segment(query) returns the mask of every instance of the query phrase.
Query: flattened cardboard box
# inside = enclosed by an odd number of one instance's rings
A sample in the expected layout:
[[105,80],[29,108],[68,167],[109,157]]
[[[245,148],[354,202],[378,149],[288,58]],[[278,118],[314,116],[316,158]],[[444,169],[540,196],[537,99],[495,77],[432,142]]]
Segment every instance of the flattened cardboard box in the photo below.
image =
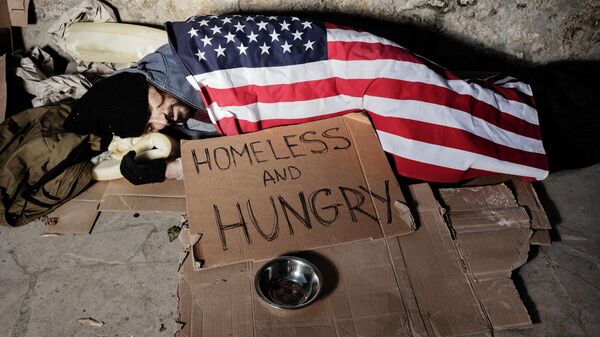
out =
[[359,113],[310,123],[276,128],[245,135],[182,142],[181,149],[190,232],[203,234],[194,252],[207,268],[251,260],[259,260],[276,256],[286,251],[315,248],[364,239],[376,239],[410,233],[412,229],[409,210],[404,204],[404,198],[368,119]]
[[474,179],[464,184],[464,186],[476,186],[493,185],[503,183],[509,185],[516,198],[518,205],[524,207],[531,219],[530,225],[533,230],[533,234],[530,240],[530,244],[547,246],[551,245],[551,235],[550,237],[551,224],[545,212],[542,204],[537,194],[533,185],[529,182],[520,177],[498,174]]
[[46,225],[44,228],[44,234],[89,234],[94,226],[99,215],[98,208],[103,199],[104,192],[109,182],[94,182],[83,192],[59,207],[47,216],[52,220],[53,225]]
[[[179,320],[184,324],[177,337],[233,336],[292,336],[296,337],[329,336],[457,336],[485,334],[498,329],[530,327],[531,321],[509,276],[499,272],[494,278],[479,280],[465,268],[465,264],[476,265],[481,256],[467,255],[453,239],[444,219],[442,210],[426,183],[409,187],[418,212],[419,229],[410,235],[343,243],[299,253],[322,269],[324,279],[324,293],[313,305],[297,310],[281,310],[272,308],[260,300],[253,287],[254,274],[265,261],[249,261],[195,271],[190,256],[183,263],[178,291],[179,301]],[[523,262],[511,252],[512,247],[488,241],[487,243],[503,264],[495,266],[500,270],[512,268]],[[500,198],[509,203],[512,196],[506,195],[504,187],[498,187]],[[477,194],[476,199],[493,192],[487,189]],[[528,246],[526,239],[521,245]],[[498,219],[506,221],[501,214]]]
[[141,185],[134,185],[123,179],[111,180],[104,192],[103,200],[99,207],[100,211],[125,212],[129,211],[150,212],[169,212],[186,213],[186,207],[183,182],[176,180],[167,180],[161,183]]
[[55,221],[55,225],[44,227],[44,234],[86,234],[90,233],[101,212],[171,212],[185,214],[186,210],[183,181],[171,180],[160,183],[136,186],[123,179],[95,182],[88,189],[63,205],[47,216]]

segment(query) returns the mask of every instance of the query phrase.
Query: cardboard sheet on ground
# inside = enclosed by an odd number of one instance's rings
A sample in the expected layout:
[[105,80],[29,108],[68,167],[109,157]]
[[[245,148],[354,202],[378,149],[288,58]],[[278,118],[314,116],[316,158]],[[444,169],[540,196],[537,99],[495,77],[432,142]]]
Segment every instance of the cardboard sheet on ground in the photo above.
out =
[[169,212],[186,213],[186,207],[184,189],[182,181],[172,180],[168,180],[164,182],[155,184],[140,185],[136,186],[123,179],[117,179],[109,182],[104,194],[103,201],[99,206],[99,210],[104,211],[111,211],[115,212],[120,211],[157,212]]
[[89,188],[48,215],[56,224],[52,226],[45,226],[44,233],[49,234],[88,234],[92,230],[100,212],[172,212],[182,214],[186,213],[186,209],[183,182],[174,180],[166,181],[162,183],[135,186],[123,179],[119,180],[96,182]]
[[53,221],[48,222],[54,225],[46,225],[44,228],[44,234],[89,234],[94,226],[99,214],[98,208],[103,199],[104,192],[109,182],[93,182],[86,190],[58,208],[47,216]]
[[549,246],[551,243],[551,235],[550,237],[551,224],[545,212],[541,202],[532,184],[519,177],[504,175],[492,175],[474,179],[463,185],[466,186],[480,186],[493,185],[502,183],[507,184],[513,193],[519,206],[522,206],[527,212],[531,219],[530,224],[533,230],[533,234],[530,240],[530,244]]
[[191,232],[203,234],[196,252],[206,268],[245,261],[269,258],[291,250],[308,249],[364,239],[377,239],[412,232],[410,213],[404,203],[404,198],[368,119],[359,113],[310,123],[276,128],[245,135],[182,142],[181,150],[183,163],[187,207]]
[[[465,269],[465,264],[475,266],[484,255],[471,255],[453,240],[450,230],[444,220],[443,211],[427,184],[410,186],[411,196],[416,205],[419,228],[414,234],[373,240],[363,240],[324,247],[299,253],[317,265],[324,273],[324,293],[314,304],[299,310],[276,310],[260,300],[253,287],[254,273],[265,261],[249,261],[195,271],[190,257],[184,261],[178,290],[180,321],[185,324],[176,336],[183,337],[229,336],[292,336],[296,337],[329,336],[461,336],[487,333],[494,330],[527,327],[531,325],[529,317],[509,276],[502,272],[496,273],[494,278],[480,280],[474,268]],[[501,263],[494,266],[499,272],[516,266],[524,261],[511,252],[528,246],[528,241],[508,244],[486,240],[490,254],[495,254]],[[501,193],[498,197],[509,203],[511,196]],[[497,218],[501,224],[508,220],[501,213]],[[486,190],[474,196],[477,201]]]

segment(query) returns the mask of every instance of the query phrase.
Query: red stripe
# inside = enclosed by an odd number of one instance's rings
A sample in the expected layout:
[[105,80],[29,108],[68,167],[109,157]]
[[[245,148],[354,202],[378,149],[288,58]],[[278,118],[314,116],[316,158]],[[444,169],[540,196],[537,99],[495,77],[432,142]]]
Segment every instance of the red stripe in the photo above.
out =
[[383,117],[373,113],[369,113],[375,129],[406,138],[414,140],[475,153],[500,160],[536,168],[544,170],[548,170],[547,159],[545,155],[516,149],[495,143],[489,140],[459,129],[418,121],[409,120],[400,118]]
[[[393,46],[377,43],[355,42],[336,42],[328,42],[328,55],[329,59],[344,60],[382,60],[382,59],[408,62],[425,65],[438,74],[447,80],[460,80],[462,79],[450,71],[425,59],[416,56],[407,50]],[[475,83],[485,88],[495,92],[507,99],[534,106],[530,96],[514,89],[502,87],[483,80],[473,79],[468,81],[470,83]]]
[[364,32],[361,30],[357,29],[346,26],[326,22],[325,21],[324,26],[326,29],[335,29],[346,30],[350,30],[360,32]]
[[[451,183],[473,178],[486,175],[495,173],[471,168],[465,171],[424,163],[401,157],[392,154],[398,174],[405,177],[434,182]],[[226,135],[232,135],[257,131],[271,127],[297,124],[300,120],[270,120],[258,122],[252,122],[230,118],[224,118],[219,121],[219,125]],[[303,122],[313,121],[327,117],[327,118],[348,113],[349,112],[341,112],[336,114],[303,120]]]
[[541,134],[539,126],[522,119],[501,111],[486,102],[480,101],[469,95],[463,94],[459,94],[449,89],[429,84],[381,78],[373,81],[366,94],[374,96],[400,100],[415,100],[443,106],[459,110],[481,119],[502,129],[524,136],[536,139],[541,139]]
[[495,173],[471,168],[465,171],[430,164],[416,161],[406,158],[394,155],[392,155],[393,159],[394,159],[396,171],[402,176],[430,182],[449,183],[453,183],[487,175],[493,174]]
[[[369,112],[375,129],[400,136],[409,139],[461,150],[479,154],[500,160],[545,170],[548,170],[546,155],[524,151],[497,144],[489,140],[474,135],[465,131],[453,128],[422,122],[398,118],[384,117]],[[229,135],[242,133],[253,132],[273,127],[298,124],[342,115],[353,111],[343,111],[314,117],[290,119],[274,119],[255,122],[230,117],[219,120],[219,125],[225,134]]]
[[[501,112],[494,107],[471,96],[458,94],[449,89],[429,84],[384,78],[374,79],[353,79],[330,78],[322,80],[311,81],[280,85],[260,86],[252,85],[226,89],[217,89],[209,87],[202,87],[208,105],[215,101],[221,106],[243,106],[258,102],[267,103],[302,101],[342,95],[357,97],[368,95],[400,100],[414,100],[441,105],[460,110],[482,119],[505,130],[536,139],[541,137],[539,127],[526,121],[506,113]],[[357,106],[356,109],[363,109],[363,106]]]
[[461,79],[451,72],[425,59],[416,56],[409,51],[405,49],[379,43],[331,41],[327,43],[328,53],[328,59],[345,60],[392,60],[408,62],[419,64],[424,64],[444,78],[450,80]]
[[354,109],[352,110],[346,110],[328,114],[325,114],[317,116],[304,118],[284,119],[275,119],[263,120],[255,122],[239,119],[232,117],[221,118],[218,123],[225,135],[232,135],[258,131],[274,127],[299,124],[309,122],[335,117],[351,113],[361,111],[358,109]]
[[289,102],[309,100],[335,96],[338,95],[345,95],[357,97],[362,97],[372,81],[372,79],[355,79],[329,78],[327,79],[294,83],[290,84],[273,85],[263,86],[251,85],[225,89],[217,89],[207,86],[202,88],[208,98],[210,104],[213,102],[212,97],[221,106],[243,106],[259,102],[266,103]]
[[499,94],[506,99],[526,104],[530,106],[535,108],[535,104],[532,96],[526,94],[516,89],[503,87],[484,80],[475,79],[471,79],[466,82],[475,83],[485,88],[495,92]]

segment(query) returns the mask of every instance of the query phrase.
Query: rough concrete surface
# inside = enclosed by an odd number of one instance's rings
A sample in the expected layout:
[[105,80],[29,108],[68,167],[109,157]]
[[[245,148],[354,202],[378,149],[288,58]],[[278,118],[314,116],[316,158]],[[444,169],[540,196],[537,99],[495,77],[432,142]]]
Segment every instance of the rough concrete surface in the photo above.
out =
[[[0,336],[20,337],[25,336],[172,336],[176,329],[176,288],[180,244],[176,241],[169,243],[166,230],[180,221],[175,215],[102,214],[92,235],[42,237],[41,223],[37,222],[18,228],[0,228]],[[373,30],[454,69],[478,69],[499,70],[521,62],[543,62],[566,59],[600,59],[600,3],[596,0],[510,0],[504,1],[482,0],[342,0],[338,1],[228,0],[111,0],[122,21],[158,25],[167,20],[180,20],[199,13],[212,14],[239,12],[294,12]],[[589,168],[553,174],[538,186],[556,230],[552,246],[532,250],[529,262],[513,274],[534,323],[533,329],[499,332],[496,336],[600,336],[600,169],[600,164]],[[52,21],[80,0],[32,0],[36,21],[23,30],[25,46],[45,46],[48,40],[46,29]],[[105,323],[101,328],[81,323],[77,319],[90,317]]]
[[[135,218],[131,213],[115,214],[102,213],[92,235],[41,236],[42,225],[39,221],[19,228],[1,228],[0,234],[0,336],[22,337],[57,336],[172,336],[179,326],[176,322],[177,304],[176,292],[181,245],[178,241],[168,242],[167,228],[180,223],[179,216],[163,214],[158,216],[145,213]],[[105,323],[101,328],[78,322],[79,318],[91,318]]]

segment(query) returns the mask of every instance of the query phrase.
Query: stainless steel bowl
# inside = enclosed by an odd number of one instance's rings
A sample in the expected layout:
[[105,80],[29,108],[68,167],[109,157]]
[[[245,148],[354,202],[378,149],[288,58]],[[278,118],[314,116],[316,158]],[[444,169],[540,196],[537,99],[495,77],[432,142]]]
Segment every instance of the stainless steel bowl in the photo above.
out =
[[255,277],[255,287],[257,292],[262,299],[270,305],[276,308],[289,309],[296,309],[307,306],[317,298],[321,291],[323,281],[321,272],[310,262],[301,258],[290,256],[281,256],[268,262],[259,269]]

